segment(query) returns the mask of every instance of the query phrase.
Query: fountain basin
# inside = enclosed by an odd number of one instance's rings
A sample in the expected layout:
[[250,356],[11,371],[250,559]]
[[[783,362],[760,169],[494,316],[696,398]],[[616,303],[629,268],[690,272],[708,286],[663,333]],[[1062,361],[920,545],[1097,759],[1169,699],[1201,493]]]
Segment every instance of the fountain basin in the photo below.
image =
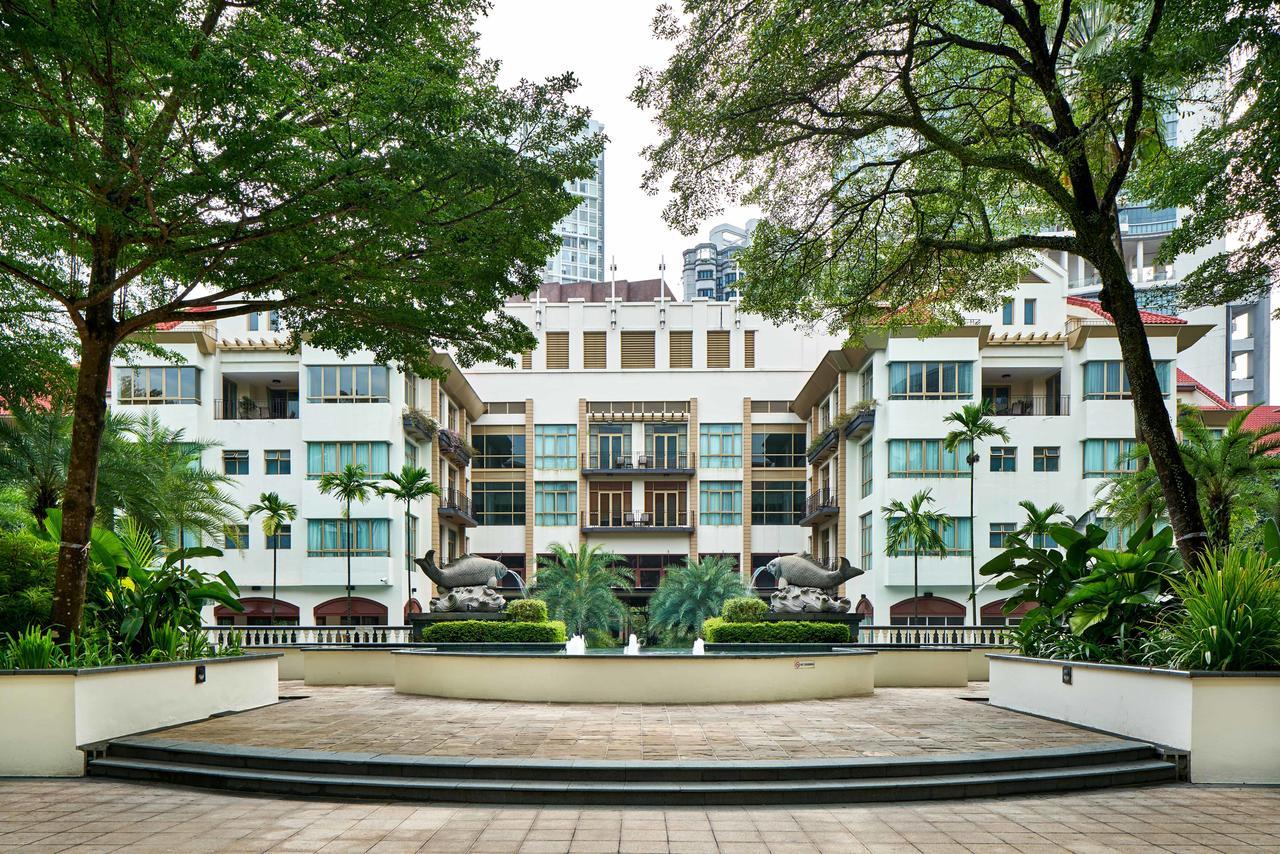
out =
[[561,654],[403,650],[392,652],[396,693],[479,700],[585,703],[715,703],[807,700],[871,695],[874,689],[875,652],[834,647],[831,651],[796,653],[773,652],[692,654],[686,653],[657,653],[569,656]]

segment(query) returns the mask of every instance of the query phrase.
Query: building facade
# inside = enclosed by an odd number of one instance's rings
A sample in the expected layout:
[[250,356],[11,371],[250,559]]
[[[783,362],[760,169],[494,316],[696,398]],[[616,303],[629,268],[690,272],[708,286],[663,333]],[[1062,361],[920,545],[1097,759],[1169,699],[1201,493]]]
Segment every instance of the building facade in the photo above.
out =
[[[605,171],[604,152],[594,160],[595,173],[591,177],[568,183],[565,187],[581,201],[578,207],[556,224],[553,230],[562,243],[558,253],[549,257],[541,273],[544,282],[603,281],[605,272],[604,257],[605,227]],[[587,133],[594,134],[603,132],[603,125],[590,119]]]
[[741,287],[738,283],[742,275],[738,257],[743,250],[749,246],[757,221],[753,219],[747,222],[744,228],[725,223],[717,225],[710,230],[708,241],[696,245],[683,251],[682,286],[685,301],[703,298],[715,301],[727,301],[737,297]]

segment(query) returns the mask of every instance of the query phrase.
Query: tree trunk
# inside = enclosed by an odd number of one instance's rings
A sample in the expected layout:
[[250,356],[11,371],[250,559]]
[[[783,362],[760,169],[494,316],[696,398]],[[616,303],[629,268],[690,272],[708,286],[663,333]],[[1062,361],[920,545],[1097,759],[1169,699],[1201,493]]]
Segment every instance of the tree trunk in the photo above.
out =
[[916,625],[919,626],[919,598],[918,567],[919,553],[918,548],[913,550],[913,604],[914,614],[913,618]]
[[106,397],[111,357],[115,343],[108,305],[105,315],[87,317],[88,329],[81,335],[81,356],[74,403],[70,451],[62,507],[62,525],[51,615],[52,629],[61,642],[69,641],[70,633],[79,631],[84,611],[90,538],[94,519],[98,470],[107,409]]
[[1196,493],[1196,486],[1182,459],[1164,394],[1160,388],[1144,326],[1122,257],[1108,238],[1093,258],[1102,282],[1101,302],[1115,324],[1131,392],[1137,432],[1144,437],[1166,501],[1167,512],[1176,537],[1177,546],[1186,565],[1194,565],[1207,546],[1207,535]]
[[352,522],[350,515],[351,504],[349,499],[346,506],[346,535],[347,554],[346,567],[347,571],[346,586],[346,617],[347,625],[350,626],[352,621],[352,556],[354,534]]
[[277,589],[278,551],[278,540],[273,540],[273,572],[272,593],[271,616],[271,623],[273,627],[276,625]]

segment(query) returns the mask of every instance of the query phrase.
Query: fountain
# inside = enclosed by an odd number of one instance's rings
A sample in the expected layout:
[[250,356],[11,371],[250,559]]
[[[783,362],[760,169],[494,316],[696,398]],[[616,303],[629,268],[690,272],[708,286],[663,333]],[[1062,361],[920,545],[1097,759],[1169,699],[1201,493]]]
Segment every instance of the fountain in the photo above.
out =
[[585,655],[586,651],[586,644],[584,636],[579,634],[575,634],[566,642],[565,651],[566,655]]
[[694,642],[691,654],[697,656],[705,655],[705,641],[699,636]]
[[628,642],[624,650],[624,654],[629,655],[640,655],[640,650],[637,635],[633,633],[629,636]]

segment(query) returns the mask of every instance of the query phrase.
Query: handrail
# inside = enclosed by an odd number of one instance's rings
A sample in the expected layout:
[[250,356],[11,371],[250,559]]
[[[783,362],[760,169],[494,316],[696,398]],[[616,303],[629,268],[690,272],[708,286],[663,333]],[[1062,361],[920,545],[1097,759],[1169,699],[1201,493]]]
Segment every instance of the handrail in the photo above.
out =
[[215,625],[202,627],[211,645],[217,650],[233,644],[233,636],[238,636],[239,646],[246,647],[308,644],[391,643],[410,643],[412,630],[409,626],[373,625],[303,626],[236,626]]
[[686,511],[659,513],[653,511],[635,510],[624,510],[616,512],[581,512],[581,525],[585,528],[615,528],[621,530],[664,528],[680,528],[693,526],[693,514]]
[[597,453],[582,453],[582,467],[584,471],[668,471],[691,470],[695,467],[694,455],[688,452],[678,453],[658,453],[604,454]]
[[858,629],[858,642],[863,644],[916,646],[921,645],[1003,646],[1012,646],[1011,633],[1013,627],[996,625],[952,625],[860,625]]
[[214,399],[214,420],[291,420],[299,418],[298,401],[276,399],[263,402],[243,397],[236,400]]

